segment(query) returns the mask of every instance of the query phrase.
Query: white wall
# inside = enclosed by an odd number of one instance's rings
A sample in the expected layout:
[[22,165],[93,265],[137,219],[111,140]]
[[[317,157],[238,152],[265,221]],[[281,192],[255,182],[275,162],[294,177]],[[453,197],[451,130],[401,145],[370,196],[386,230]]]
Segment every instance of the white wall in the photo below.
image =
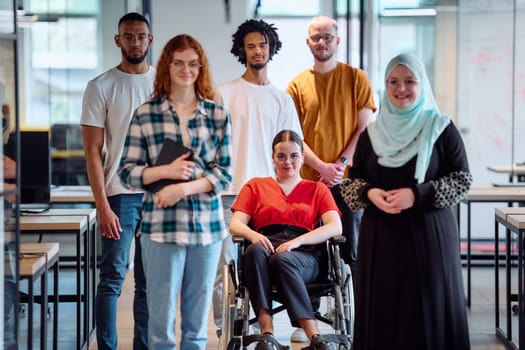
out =
[[[252,17],[254,10],[254,1],[236,0],[230,0],[230,23],[226,22],[224,1],[214,0],[195,0],[189,5],[183,0],[155,0],[152,5],[152,32],[156,38],[153,47],[153,63],[156,63],[164,45],[169,39],[178,34],[185,33],[192,35],[203,45],[209,57],[215,84],[223,83],[231,80],[242,74],[245,69],[230,52],[232,35],[241,23]],[[311,54],[306,44],[307,28],[310,18],[298,18],[293,20],[289,19],[268,19],[268,23],[273,23],[278,29],[279,37],[283,44],[281,49],[269,64],[269,80],[279,88],[284,90],[290,80],[303,70],[311,65],[313,61]],[[330,15],[331,7],[325,5],[331,2],[325,0],[322,14]]]
[[231,46],[231,37],[238,25],[247,19],[249,13],[254,12],[247,9],[248,2],[244,0],[230,0],[230,23],[226,22],[226,17],[224,1],[194,0],[190,2],[181,0],[154,0],[152,4],[152,32],[154,36],[154,41],[152,55],[154,65],[155,65],[166,42],[176,35],[185,33],[193,36],[202,44],[208,55],[212,70],[214,83],[218,84],[231,80],[243,72],[243,67],[230,52]]

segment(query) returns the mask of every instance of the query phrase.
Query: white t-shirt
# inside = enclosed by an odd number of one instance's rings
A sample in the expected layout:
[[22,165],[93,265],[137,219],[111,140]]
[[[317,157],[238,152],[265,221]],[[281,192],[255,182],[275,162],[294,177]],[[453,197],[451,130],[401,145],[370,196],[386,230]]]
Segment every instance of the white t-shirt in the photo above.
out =
[[105,129],[105,140],[106,156],[104,166],[105,185],[106,195],[110,196],[125,193],[137,193],[124,187],[121,182],[117,172],[125,140],[131,119],[137,107],[149,99],[153,90],[153,84],[155,76],[155,68],[151,66],[145,74],[131,74],[123,72],[115,67],[105,72],[88,82],[87,87],[84,93],[82,106],[81,125],[85,125],[103,128]]
[[289,95],[271,84],[265,85],[258,85],[250,83],[240,77],[232,81],[218,86],[224,106],[231,115],[232,125],[232,173],[233,179],[231,191],[235,193],[239,192],[243,184],[253,177],[263,177],[275,175],[272,159],[272,142],[275,135],[283,129],[293,130],[303,137],[301,128],[293,101]]

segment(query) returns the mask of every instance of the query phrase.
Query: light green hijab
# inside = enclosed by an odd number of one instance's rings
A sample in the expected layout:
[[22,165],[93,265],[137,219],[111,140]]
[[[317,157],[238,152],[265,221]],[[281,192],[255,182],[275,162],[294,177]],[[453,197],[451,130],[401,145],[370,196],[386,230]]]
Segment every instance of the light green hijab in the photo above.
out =
[[386,90],[383,94],[381,106],[378,116],[367,128],[373,148],[378,157],[378,163],[383,166],[394,168],[403,166],[417,154],[415,177],[419,184],[423,182],[427,171],[434,144],[437,139],[450,122],[450,117],[441,114],[433,96],[430,84],[424,68],[421,62],[413,56],[406,54],[402,54],[393,58],[387,66],[385,74],[385,83],[395,66],[404,65],[413,73],[419,84],[419,96],[411,106],[405,109],[399,109],[392,105],[387,96]]

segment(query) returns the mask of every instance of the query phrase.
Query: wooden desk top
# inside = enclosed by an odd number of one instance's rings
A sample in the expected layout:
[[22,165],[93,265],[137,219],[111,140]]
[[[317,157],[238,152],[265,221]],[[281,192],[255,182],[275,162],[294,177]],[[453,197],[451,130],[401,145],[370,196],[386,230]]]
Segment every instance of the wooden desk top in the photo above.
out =
[[42,255],[21,255],[20,260],[19,266],[20,272],[20,276],[26,278],[31,277],[38,273],[46,264],[46,260],[45,253],[42,253]]
[[499,187],[495,186],[477,187],[472,187],[463,201],[466,202],[506,202],[525,201],[525,183],[524,186],[517,187]]
[[52,208],[43,212],[34,213],[32,212],[25,213],[25,212],[20,215],[24,216],[80,216],[85,215],[89,217],[89,221],[96,219],[96,208]]
[[504,166],[502,165],[490,165],[486,167],[489,170],[498,173],[504,173],[508,174],[512,173],[518,175],[525,175],[525,165]]
[[511,215],[507,216],[507,222],[510,229],[518,230],[522,230],[525,229],[525,215]]
[[525,207],[503,207],[499,208],[495,208],[495,214],[496,218],[497,218],[504,222],[507,220],[507,216],[512,215],[525,215]]
[[48,261],[55,257],[59,252],[59,242],[46,242],[44,243],[20,243],[20,254],[23,256],[27,254],[28,255],[32,253],[38,253],[45,254]]
[[88,224],[87,217],[86,215],[78,216],[69,216],[59,215],[55,216],[49,215],[48,216],[38,215],[34,216],[30,215],[26,216],[20,216],[20,231],[64,231],[68,230],[70,231],[77,230],[82,231]]
[[90,186],[60,186],[51,188],[51,193],[50,195],[52,203],[94,203],[94,198]]

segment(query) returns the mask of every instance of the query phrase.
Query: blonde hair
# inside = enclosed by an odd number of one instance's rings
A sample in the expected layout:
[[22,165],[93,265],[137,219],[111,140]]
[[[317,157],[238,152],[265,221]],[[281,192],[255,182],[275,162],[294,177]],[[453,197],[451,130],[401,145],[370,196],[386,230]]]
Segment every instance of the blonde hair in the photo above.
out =
[[320,23],[324,24],[328,24],[332,25],[335,30],[336,34],[337,32],[337,22],[333,18],[326,16],[315,16],[311,21],[308,26],[308,32],[310,32],[311,27],[316,24]]

